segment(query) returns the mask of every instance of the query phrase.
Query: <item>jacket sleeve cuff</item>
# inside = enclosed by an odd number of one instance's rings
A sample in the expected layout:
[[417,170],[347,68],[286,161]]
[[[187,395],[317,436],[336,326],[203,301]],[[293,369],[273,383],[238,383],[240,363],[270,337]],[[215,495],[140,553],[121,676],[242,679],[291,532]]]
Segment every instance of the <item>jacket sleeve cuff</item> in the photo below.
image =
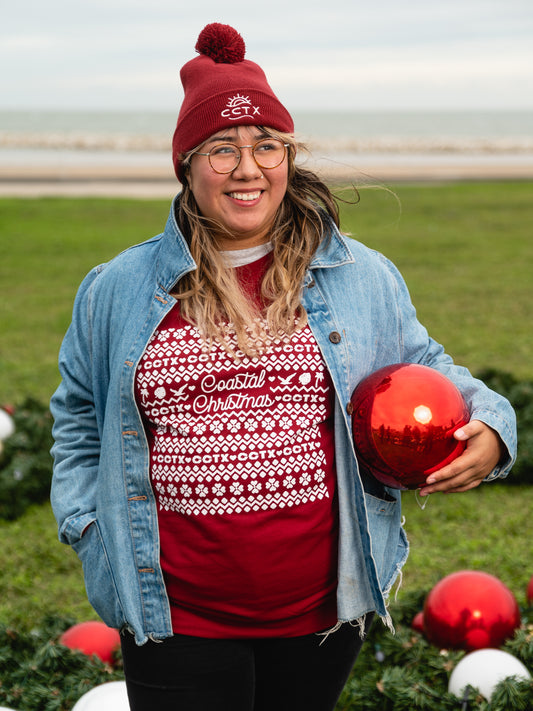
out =
[[501,460],[495,468],[482,481],[489,482],[499,478],[505,478],[510,472],[516,460],[517,448],[517,444],[516,431],[509,427],[507,421],[491,411],[475,412],[472,413],[471,419],[475,419],[483,422],[498,434],[506,450]]
[[60,541],[69,545],[72,545],[80,540],[85,531],[91,524],[95,522],[96,518],[94,511],[86,514],[72,516],[65,520],[65,521],[59,532],[59,537]]

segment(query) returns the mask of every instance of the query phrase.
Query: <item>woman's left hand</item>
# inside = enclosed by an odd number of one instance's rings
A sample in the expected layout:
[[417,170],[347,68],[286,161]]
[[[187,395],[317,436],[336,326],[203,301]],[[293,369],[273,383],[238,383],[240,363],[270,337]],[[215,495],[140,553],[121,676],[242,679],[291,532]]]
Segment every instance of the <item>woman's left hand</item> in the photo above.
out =
[[423,496],[440,491],[450,493],[463,492],[478,486],[483,480],[497,465],[501,458],[504,451],[504,446],[498,434],[491,428],[479,420],[472,420],[455,432],[454,437],[458,440],[467,441],[466,448],[462,454],[448,465],[428,476],[426,483],[420,490],[419,495]]

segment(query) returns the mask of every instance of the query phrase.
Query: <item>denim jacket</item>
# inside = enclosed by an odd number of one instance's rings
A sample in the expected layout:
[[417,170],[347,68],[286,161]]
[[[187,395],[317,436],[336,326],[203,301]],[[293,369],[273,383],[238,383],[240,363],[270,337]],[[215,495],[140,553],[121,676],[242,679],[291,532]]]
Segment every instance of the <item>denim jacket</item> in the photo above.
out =
[[[72,321],[60,350],[59,364],[62,380],[51,402],[54,424],[54,471],[51,498],[61,541],[72,546],[82,561],[88,599],[107,625],[133,632],[138,643],[172,636],[170,609],[161,567],[156,503],[151,485],[148,442],[134,395],[135,369],[154,330],[175,303],[170,291],[177,281],[195,266],[186,242],[177,225],[173,205],[163,234],[127,250],[106,265],[94,268],[82,282],[75,301]],[[402,525],[400,491],[386,488],[360,472],[353,446],[349,402],[354,388],[365,376],[385,365],[400,362],[417,362],[436,368],[452,379],[465,396],[473,418],[481,420],[498,432],[508,450],[506,461],[486,478],[506,476],[514,461],[516,446],[515,416],[508,402],[455,364],[418,321],[402,277],[388,260],[354,240],[343,237],[333,226],[313,259],[303,285],[303,302],[311,327],[330,372],[335,387],[335,450],[340,523],[337,602],[339,622],[360,620],[373,610],[390,624],[386,603],[388,594],[408,554],[408,544]]]

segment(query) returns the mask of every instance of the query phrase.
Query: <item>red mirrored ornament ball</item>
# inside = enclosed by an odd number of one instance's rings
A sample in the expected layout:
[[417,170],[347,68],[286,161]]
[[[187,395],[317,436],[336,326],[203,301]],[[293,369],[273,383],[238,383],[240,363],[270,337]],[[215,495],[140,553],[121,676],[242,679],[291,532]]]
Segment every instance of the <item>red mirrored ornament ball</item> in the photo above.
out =
[[400,363],[379,369],[361,381],[354,391],[351,399],[352,411],[352,427],[356,451],[361,461],[378,480],[390,487],[398,489],[415,489],[423,485],[428,475],[449,463],[463,452],[465,443],[454,438],[453,433],[470,420],[470,414],[463,396],[451,380],[435,369],[420,364]]
[[438,648],[472,650],[486,648],[499,648],[507,639],[511,638],[521,622],[519,606],[512,592],[497,577],[481,571],[465,570],[450,574],[437,583],[427,596],[424,607],[424,632],[428,640]]
[[113,664],[115,653],[120,646],[120,633],[115,629],[108,626],[104,623],[99,621],[86,621],[72,626],[63,633],[60,638],[60,643],[73,650],[79,651],[89,656],[94,655],[98,656],[102,661],[108,664]]
[[416,631],[422,634],[424,633],[424,616],[423,611],[420,611],[415,614],[411,623],[411,628]]

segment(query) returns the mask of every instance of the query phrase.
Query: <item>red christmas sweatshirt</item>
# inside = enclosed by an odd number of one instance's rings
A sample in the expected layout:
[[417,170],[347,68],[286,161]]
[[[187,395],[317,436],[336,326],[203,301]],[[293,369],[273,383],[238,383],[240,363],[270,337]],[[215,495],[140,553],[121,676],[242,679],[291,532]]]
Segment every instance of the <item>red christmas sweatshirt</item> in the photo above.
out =
[[[333,437],[333,386],[309,326],[274,344],[260,357],[246,357],[232,340],[238,361],[219,346],[207,353],[198,329],[181,318],[178,303],[154,332],[137,371],[136,396],[146,424],[150,446],[152,483],[158,504],[161,561],[170,602],[174,632],[204,637],[259,637],[304,635],[325,629],[337,623],[336,604],[338,522]],[[243,286],[259,298],[261,280],[271,260],[269,255],[235,270]]]

